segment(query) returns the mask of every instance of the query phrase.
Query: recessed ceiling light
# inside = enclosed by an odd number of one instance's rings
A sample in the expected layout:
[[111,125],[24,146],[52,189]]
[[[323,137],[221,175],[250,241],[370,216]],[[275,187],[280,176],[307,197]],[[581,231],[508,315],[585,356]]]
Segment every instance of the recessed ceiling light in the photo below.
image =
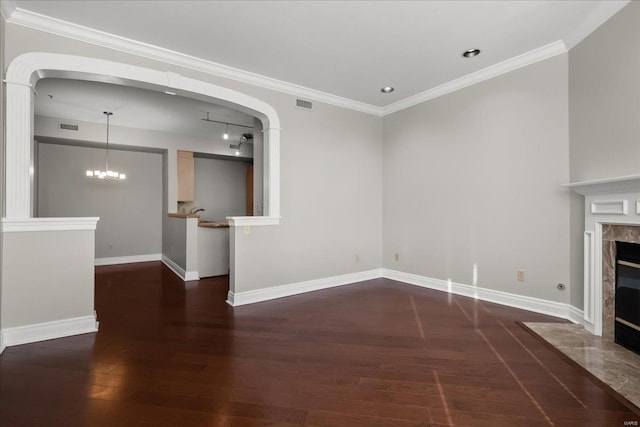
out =
[[466,58],[471,58],[476,56],[480,54],[480,49],[474,48],[475,49],[470,49],[466,51],[461,55]]
[[394,91],[394,88],[390,86],[386,86],[381,89],[381,92],[386,93],[390,93]]

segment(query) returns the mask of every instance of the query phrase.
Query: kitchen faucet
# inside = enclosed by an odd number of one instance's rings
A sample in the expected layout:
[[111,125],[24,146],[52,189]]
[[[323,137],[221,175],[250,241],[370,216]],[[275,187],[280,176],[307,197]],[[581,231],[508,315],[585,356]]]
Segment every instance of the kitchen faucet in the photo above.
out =
[[201,211],[205,211],[205,209],[201,208],[195,208],[195,207],[190,210],[190,214],[196,214]]

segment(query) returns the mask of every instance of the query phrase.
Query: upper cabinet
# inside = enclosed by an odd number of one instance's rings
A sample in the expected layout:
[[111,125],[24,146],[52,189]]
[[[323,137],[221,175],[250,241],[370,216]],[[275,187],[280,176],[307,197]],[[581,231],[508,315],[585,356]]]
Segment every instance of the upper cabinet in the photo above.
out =
[[177,154],[178,194],[178,201],[183,202],[190,201],[194,201],[195,197],[194,161],[193,152],[188,151],[178,150]]

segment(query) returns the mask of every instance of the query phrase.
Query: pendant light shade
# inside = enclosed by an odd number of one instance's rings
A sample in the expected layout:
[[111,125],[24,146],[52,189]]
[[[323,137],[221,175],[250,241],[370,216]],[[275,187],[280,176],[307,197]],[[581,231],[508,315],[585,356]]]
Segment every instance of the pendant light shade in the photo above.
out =
[[106,148],[105,166],[104,170],[95,169],[95,170],[86,170],[86,176],[90,178],[95,178],[105,180],[116,180],[120,181],[126,179],[126,174],[115,171],[109,169],[108,160],[109,162],[109,127],[110,117],[114,113],[105,111],[103,114],[106,116],[107,120]]
[[226,140],[228,140],[229,136],[228,131],[228,126],[229,126],[227,122],[226,126],[225,131],[223,135],[223,139]]

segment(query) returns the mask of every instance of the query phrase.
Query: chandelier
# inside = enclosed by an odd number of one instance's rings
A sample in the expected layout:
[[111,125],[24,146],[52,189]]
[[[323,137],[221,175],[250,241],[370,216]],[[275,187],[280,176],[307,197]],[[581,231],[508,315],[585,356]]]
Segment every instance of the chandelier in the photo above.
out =
[[86,176],[91,178],[95,178],[105,180],[115,180],[120,181],[125,179],[127,175],[109,169],[108,160],[109,162],[109,123],[110,117],[114,113],[105,111],[103,113],[107,119],[106,149],[105,166],[104,170],[98,170],[100,169],[86,171]]

